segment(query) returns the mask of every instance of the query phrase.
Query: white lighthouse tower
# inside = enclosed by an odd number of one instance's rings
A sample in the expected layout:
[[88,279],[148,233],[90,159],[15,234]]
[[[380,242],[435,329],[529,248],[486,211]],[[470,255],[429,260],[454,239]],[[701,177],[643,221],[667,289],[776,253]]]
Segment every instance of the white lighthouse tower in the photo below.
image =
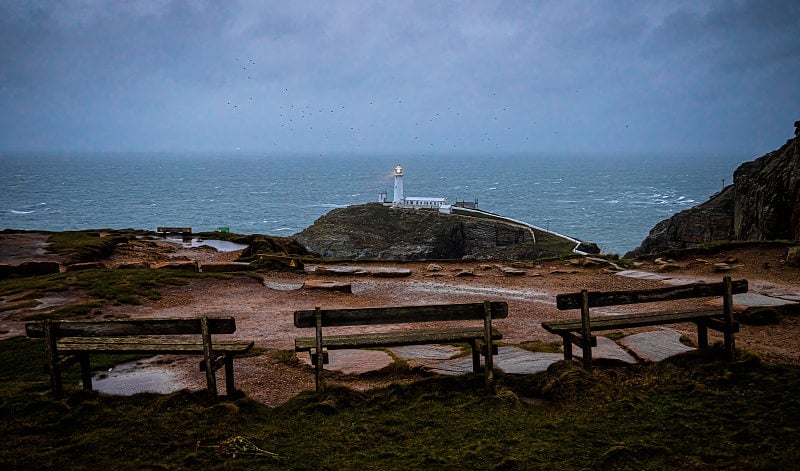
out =
[[403,184],[403,168],[399,164],[394,170],[394,195],[393,206],[403,206],[405,201],[404,195]]

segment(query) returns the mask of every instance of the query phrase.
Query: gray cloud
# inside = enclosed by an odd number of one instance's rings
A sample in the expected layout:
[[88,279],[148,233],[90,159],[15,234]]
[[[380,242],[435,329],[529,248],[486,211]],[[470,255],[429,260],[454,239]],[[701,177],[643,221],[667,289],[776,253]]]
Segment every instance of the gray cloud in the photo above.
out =
[[262,152],[388,152],[667,153],[750,153],[770,150],[786,138],[800,108],[796,78],[800,69],[800,39],[793,20],[800,17],[800,5],[796,1],[656,2],[620,1],[450,2],[226,2],[157,0],[134,2],[108,2],[95,0],[21,2],[0,0],[0,150],[228,150],[236,148]]

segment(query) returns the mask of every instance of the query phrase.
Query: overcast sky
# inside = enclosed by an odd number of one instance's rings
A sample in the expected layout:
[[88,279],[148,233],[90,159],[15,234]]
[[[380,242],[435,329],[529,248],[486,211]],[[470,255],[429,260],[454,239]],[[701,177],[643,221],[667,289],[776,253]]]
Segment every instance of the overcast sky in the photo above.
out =
[[669,154],[758,156],[779,147],[793,134],[793,121],[800,119],[800,0],[578,1],[301,1],[297,2],[170,0],[117,1],[85,0],[0,0],[0,150],[157,151],[222,151],[425,154],[448,152],[498,154]]

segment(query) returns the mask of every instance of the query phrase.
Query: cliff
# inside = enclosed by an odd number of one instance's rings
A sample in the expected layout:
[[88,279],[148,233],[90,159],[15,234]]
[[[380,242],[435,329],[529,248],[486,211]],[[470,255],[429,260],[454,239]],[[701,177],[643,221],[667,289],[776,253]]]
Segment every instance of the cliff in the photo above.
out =
[[750,241],[785,240],[800,240],[800,121],[795,121],[795,137],[789,140],[780,148],[753,161],[742,164],[734,173],[733,184],[713,196],[706,202],[677,214],[657,224],[638,248],[628,253],[624,257],[633,257],[658,253],[666,249],[686,248],[709,242],[727,240]]
[[570,253],[576,243],[545,236],[541,237],[530,228],[495,219],[465,216],[452,214],[446,215],[434,210],[420,210],[392,208],[375,203],[336,208],[319,218],[314,224],[292,237],[302,245],[325,258],[353,259],[400,260],[470,259],[479,260],[510,260],[533,259],[545,256]]

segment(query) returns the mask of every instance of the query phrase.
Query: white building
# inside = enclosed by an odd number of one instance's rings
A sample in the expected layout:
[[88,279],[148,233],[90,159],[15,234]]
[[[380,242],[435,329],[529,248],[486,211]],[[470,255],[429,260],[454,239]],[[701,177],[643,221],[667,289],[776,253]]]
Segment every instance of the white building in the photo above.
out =
[[[449,206],[446,198],[426,197],[407,197],[404,195],[403,178],[404,172],[402,167],[398,164],[394,170],[394,194],[391,206],[395,207],[421,209],[423,208],[430,209],[437,209]],[[385,192],[379,194],[379,203],[388,204],[386,201],[387,196]]]

